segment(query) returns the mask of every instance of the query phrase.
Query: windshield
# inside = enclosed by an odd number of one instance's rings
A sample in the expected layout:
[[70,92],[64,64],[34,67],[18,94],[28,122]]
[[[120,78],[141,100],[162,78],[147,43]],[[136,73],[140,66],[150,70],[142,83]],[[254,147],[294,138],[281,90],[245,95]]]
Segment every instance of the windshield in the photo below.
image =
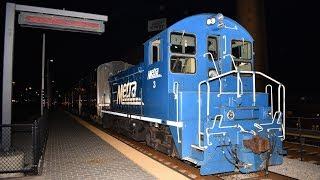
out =
[[252,56],[251,43],[247,41],[237,40],[232,40],[232,54],[234,57],[236,59],[241,60],[239,59],[246,60],[251,60]]
[[[234,59],[233,60],[235,61],[235,65],[239,71],[251,71],[252,69],[252,62],[251,64],[252,56],[252,47],[250,42],[241,40],[232,40],[232,55]],[[234,70],[234,67],[233,68]]]

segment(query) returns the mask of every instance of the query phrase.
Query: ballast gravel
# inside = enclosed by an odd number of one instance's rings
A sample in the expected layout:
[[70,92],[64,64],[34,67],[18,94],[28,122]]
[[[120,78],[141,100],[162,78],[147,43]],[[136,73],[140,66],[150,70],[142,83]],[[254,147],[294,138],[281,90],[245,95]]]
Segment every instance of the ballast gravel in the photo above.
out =
[[308,162],[304,162],[297,159],[292,159],[284,157],[284,161],[282,165],[274,166],[269,167],[269,171],[284,175],[298,179],[305,180],[320,180],[320,165],[318,165]]

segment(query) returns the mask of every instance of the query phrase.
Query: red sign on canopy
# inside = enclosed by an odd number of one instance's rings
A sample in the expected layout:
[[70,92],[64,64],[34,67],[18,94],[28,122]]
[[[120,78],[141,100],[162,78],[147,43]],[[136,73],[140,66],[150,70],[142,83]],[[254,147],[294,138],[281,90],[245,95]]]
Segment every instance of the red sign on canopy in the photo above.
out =
[[80,18],[74,18],[61,16],[53,15],[48,15],[36,13],[31,13],[21,12],[19,15],[19,24],[32,27],[46,28],[58,30],[69,31],[79,31],[83,32],[100,33],[104,32],[104,25],[102,21],[93,20],[89,20]]

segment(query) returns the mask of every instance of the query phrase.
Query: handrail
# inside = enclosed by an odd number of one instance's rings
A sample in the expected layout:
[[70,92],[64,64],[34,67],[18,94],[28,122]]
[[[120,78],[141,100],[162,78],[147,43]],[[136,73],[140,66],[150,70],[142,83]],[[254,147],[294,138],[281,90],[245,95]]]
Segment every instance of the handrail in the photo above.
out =
[[[218,76],[212,77],[206,80],[199,82],[198,87],[198,145],[201,149],[201,96],[201,85],[204,83],[208,84],[207,85],[207,117],[209,116],[210,108],[209,104],[210,102],[210,95],[209,97],[210,90],[210,86],[209,82],[218,79],[220,80],[220,95],[221,93],[221,78],[228,76],[232,74],[237,74],[237,96],[238,98],[240,96],[240,92],[239,83],[243,84],[242,83],[242,82],[238,77],[242,74],[252,74],[253,78],[253,101],[255,106],[256,96],[256,89],[255,84],[256,74],[260,75],[267,79],[274,82],[274,83],[278,84],[278,111],[282,112],[281,111],[281,99],[280,94],[281,96],[281,89],[282,91],[282,109],[283,115],[282,128],[283,136],[282,140],[286,139],[285,138],[285,86],[278,81],[261,72],[257,71],[238,71],[237,69],[222,74],[218,74]],[[272,112],[273,110],[273,101],[272,103]],[[233,58],[231,58],[233,63],[234,63]]]
[[237,73],[237,96],[238,98],[242,96],[241,95],[243,94],[243,85],[240,75],[239,70]]
[[220,77],[223,77],[228,75],[232,73],[233,72],[230,72],[226,73],[219,75],[215,77],[209,78],[208,80],[200,81],[198,85],[198,146],[200,149],[205,148],[205,147],[201,145],[201,133],[202,135],[201,128],[201,85],[205,83],[206,83],[207,87],[207,112],[206,114],[208,118],[210,110],[209,104],[210,102],[210,97],[209,92],[210,94],[210,88],[209,81],[212,81],[209,79],[213,79],[214,80],[219,78],[220,86],[219,90],[221,95],[221,81]]
[[252,81],[253,87],[253,106],[257,105],[256,104],[256,76],[254,72],[252,75],[252,79],[253,83]]
[[[174,82],[173,90],[174,96],[175,101],[176,99],[176,121],[178,124],[179,120],[179,84],[178,82]],[[177,127],[177,131],[178,143],[181,143],[180,133],[179,131],[179,127]]]
[[282,99],[283,105],[282,104],[283,114],[283,120],[282,125],[283,135],[283,139],[281,140],[285,140],[285,122],[286,124],[285,117],[286,119],[285,114],[285,87],[284,85],[280,85],[278,88],[278,101],[280,101],[280,97],[281,91],[282,88],[283,95]]
[[[213,57],[212,53],[208,52],[206,53],[204,53],[203,56],[210,55],[211,58],[214,65],[216,71],[218,75],[220,75],[217,68],[216,64]],[[220,91],[219,96],[222,92],[222,88],[221,83],[222,85],[221,78],[219,78],[219,84],[220,82],[219,91]]]
[[219,73],[215,62],[213,56],[211,52],[208,52],[206,53],[203,54],[204,58],[206,55],[210,55],[211,58],[214,65],[215,69],[216,70],[218,75],[219,75]]
[[273,108],[273,89],[272,85],[268,84],[269,85],[266,85],[265,89],[265,93],[268,93],[268,86],[270,90],[270,100],[271,112],[272,116],[274,111]]
[[[236,57],[231,54],[226,54],[228,55],[224,55],[223,58],[227,57],[225,56],[230,56],[231,58],[231,60],[235,70],[238,72],[237,75],[237,98],[241,97],[241,96],[243,93],[243,85],[240,75],[238,67],[236,66],[234,58],[234,57]],[[220,86],[221,88],[221,83]],[[240,92],[241,90],[241,94]]]
[[3,128],[16,127],[22,127],[27,126],[31,126],[35,125],[32,123],[28,123],[30,124],[0,124],[0,128],[5,127]]
[[236,65],[235,66],[234,56],[230,54],[225,54],[227,55],[221,56],[224,58],[228,56],[232,57],[231,58],[231,60],[235,70],[238,71],[238,69]]
[[208,81],[201,81],[200,83],[199,81],[198,88],[198,147],[203,148],[201,145],[201,132],[202,134],[201,129],[201,85],[204,83],[206,83],[207,87],[207,111],[206,116],[208,117],[210,113],[210,106],[209,108],[210,97],[209,92],[210,94],[210,86]]
[[[263,73],[258,71],[255,71],[256,73],[274,82],[278,84],[278,85],[282,85],[283,84],[278,81]],[[244,73],[249,72],[249,73],[252,71],[243,71]]]
[[298,119],[299,118],[309,120],[320,120],[320,117],[310,117],[296,116],[290,116],[287,118],[294,119]]

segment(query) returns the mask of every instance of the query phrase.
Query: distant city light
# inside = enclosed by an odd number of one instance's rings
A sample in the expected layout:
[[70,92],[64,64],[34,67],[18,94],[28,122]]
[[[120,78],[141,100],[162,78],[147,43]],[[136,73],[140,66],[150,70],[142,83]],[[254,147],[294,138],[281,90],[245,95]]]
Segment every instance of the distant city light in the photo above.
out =
[[55,81],[52,81],[53,84]]
[[52,59],[50,59],[50,62],[54,62],[54,60]]
[[32,87],[30,87],[27,89],[32,90]]

